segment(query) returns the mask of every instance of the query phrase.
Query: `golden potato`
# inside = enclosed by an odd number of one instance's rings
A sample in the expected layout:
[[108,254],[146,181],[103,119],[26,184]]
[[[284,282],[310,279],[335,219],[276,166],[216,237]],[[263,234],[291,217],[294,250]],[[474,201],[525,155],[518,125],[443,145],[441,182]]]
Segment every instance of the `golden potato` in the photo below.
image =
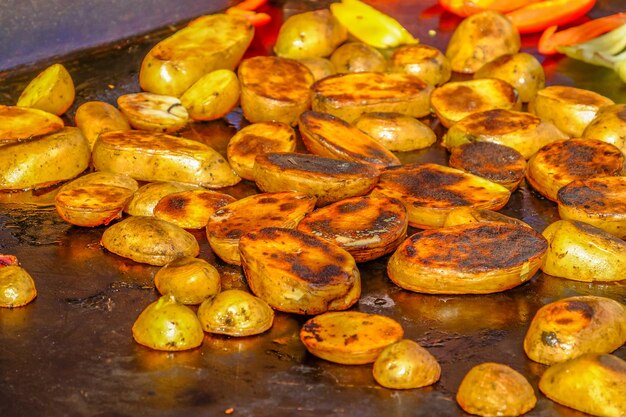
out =
[[310,58],[305,58],[297,59],[297,61],[306,66],[311,72],[315,81],[319,80],[326,77],[337,73],[336,69],[330,60],[326,58],[317,58],[314,57]]
[[389,60],[389,65],[388,70],[391,72],[398,72],[410,74],[417,76],[430,85],[440,85],[448,81],[451,76],[451,70],[450,61],[441,51],[434,47],[422,44],[408,45],[399,47],[394,50]]
[[200,229],[206,226],[210,217],[217,210],[235,201],[235,198],[227,194],[201,189],[186,190],[166,195],[155,206],[153,212],[155,217],[172,223],[186,229]]
[[29,303],[37,296],[37,292],[33,278],[30,275],[25,269],[17,265],[0,265],[0,307],[11,308],[24,306]]
[[154,277],[154,281],[156,288],[161,295],[171,294],[179,303],[193,305],[202,303],[206,299],[219,293],[221,289],[221,280],[220,275],[217,269],[206,261],[198,258],[186,256],[174,260],[168,263],[158,270]]
[[130,126],[127,120],[118,109],[108,103],[96,101],[89,101],[80,105],[76,111],[75,118],[75,123],[89,142],[92,149],[96,140],[101,133],[110,131],[123,130],[130,130]]
[[198,185],[176,182],[156,182],[146,184],[139,188],[134,194],[131,200],[124,209],[124,212],[134,216],[154,216],[154,208],[162,198],[169,194],[187,190],[198,189]]
[[238,104],[240,95],[240,88],[239,81],[236,74],[232,70],[226,69],[220,69],[211,72],[203,76],[184,92],[180,99],[181,102],[188,112],[189,116],[194,120],[202,121],[219,119],[227,114]]
[[334,51],[330,57],[331,62],[338,73],[371,72],[384,72],[387,66],[387,62],[384,56],[376,49],[362,42],[348,42],[340,46]]
[[622,151],[626,155],[626,104],[616,104],[601,107],[594,118],[586,127],[582,135],[583,138],[597,139],[614,145]]
[[411,151],[426,148],[430,146],[436,142],[437,138],[435,134],[431,128],[416,118],[398,113],[386,113],[376,112],[374,113],[364,113],[352,122],[353,125],[378,141],[387,149],[391,151]]
[[441,373],[441,368],[435,357],[413,340],[404,339],[386,347],[380,354],[374,363],[373,370],[374,379],[381,385],[387,388],[398,389],[405,389],[418,388],[431,385],[438,381]]
[[507,216],[498,212],[487,209],[471,207],[458,207],[451,210],[446,217],[443,227],[449,227],[464,224],[479,222],[490,222],[509,223],[516,224],[527,227],[531,227],[526,223],[518,219]]
[[63,128],[64,123],[60,118],[53,114],[34,108],[25,108],[14,106],[8,106],[0,105],[0,146],[56,132]]
[[28,84],[19,97],[16,105],[22,107],[36,108],[59,116],[65,113],[74,102],[75,94],[74,84],[71,76],[65,67],[61,64],[56,63],[48,67],[40,73]]
[[123,95],[117,98],[118,107],[128,120],[131,126],[137,129],[158,132],[173,133],[183,128],[187,123],[189,119],[189,114],[178,98],[169,96],[143,92]]
[[541,63],[532,55],[524,52],[503,55],[488,62],[478,69],[474,75],[474,79],[481,78],[496,78],[505,81],[514,87],[518,93],[522,102],[526,103],[533,99],[539,90],[545,88],[545,74]]

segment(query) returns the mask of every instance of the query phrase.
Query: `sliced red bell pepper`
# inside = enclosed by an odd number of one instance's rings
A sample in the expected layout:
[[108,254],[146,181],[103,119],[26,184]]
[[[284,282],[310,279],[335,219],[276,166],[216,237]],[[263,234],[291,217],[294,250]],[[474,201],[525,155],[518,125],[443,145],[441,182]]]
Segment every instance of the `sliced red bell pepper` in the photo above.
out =
[[538,51],[544,55],[554,54],[558,52],[556,48],[559,46],[565,46],[577,44],[593,39],[605,33],[613,30],[626,23],[626,11],[612,15],[603,17],[589,21],[581,25],[573,27],[557,32],[557,26],[551,26],[545,30],[540,39],[538,45]]
[[496,11],[502,13],[512,11],[525,6],[531,3],[537,2],[542,0],[439,0],[439,4],[446,10],[454,14],[464,17],[486,10]]
[[252,11],[257,9],[263,5],[267,3],[267,0],[245,0],[232,7],[239,9],[251,11]]
[[597,0],[548,0],[531,4],[505,14],[517,28],[520,33],[530,33],[542,31],[551,26],[556,25],[562,25],[571,22],[584,15],[592,9]]

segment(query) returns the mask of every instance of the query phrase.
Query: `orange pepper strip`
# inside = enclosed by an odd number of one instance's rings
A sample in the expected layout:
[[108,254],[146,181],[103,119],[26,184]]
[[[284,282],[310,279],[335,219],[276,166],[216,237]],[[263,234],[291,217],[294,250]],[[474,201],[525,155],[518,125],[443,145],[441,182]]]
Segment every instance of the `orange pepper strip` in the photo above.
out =
[[534,3],[508,13],[506,15],[516,27],[520,33],[530,33],[542,31],[551,26],[556,25],[562,25],[571,22],[584,15],[592,9],[597,0],[547,0],[542,2]]
[[446,10],[457,15],[464,17],[486,10],[497,11],[495,12],[506,13],[542,0],[439,0],[439,4]]
[[266,24],[271,21],[271,16],[265,13],[258,13],[250,10],[240,9],[237,7],[231,7],[224,12],[227,14],[232,15],[236,15],[244,17],[250,21],[253,26],[258,27]]
[[237,8],[243,10],[247,10],[251,11],[255,10],[266,3],[267,3],[267,0],[245,0],[240,3],[234,6],[234,8]]

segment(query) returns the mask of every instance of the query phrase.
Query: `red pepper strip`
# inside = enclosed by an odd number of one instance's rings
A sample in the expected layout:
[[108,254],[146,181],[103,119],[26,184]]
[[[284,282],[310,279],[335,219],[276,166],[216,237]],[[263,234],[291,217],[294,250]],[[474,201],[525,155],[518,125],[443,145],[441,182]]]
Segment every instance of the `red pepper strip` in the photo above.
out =
[[241,9],[237,7],[231,7],[224,12],[227,14],[232,15],[236,15],[247,18],[251,22],[253,26],[258,27],[266,24],[271,21],[271,16],[265,13],[258,13],[253,11]]
[[266,1],[268,0],[245,0],[233,7],[238,9],[252,11],[257,9],[261,6],[268,2]]
[[584,15],[592,9],[597,0],[547,0],[539,3],[534,3],[508,13],[506,15],[517,28],[520,33],[530,33],[542,31],[553,25],[562,25],[571,22]]
[[497,11],[495,12],[506,13],[542,0],[439,0],[439,4],[446,10],[457,15],[464,17],[486,10]]
[[557,47],[578,44],[595,38],[605,33],[613,30],[621,26],[626,23],[626,12],[620,13],[592,20],[581,25],[569,28],[556,33],[557,26],[552,26],[546,29],[539,40],[538,47],[538,51],[545,55],[553,54],[557,53]]

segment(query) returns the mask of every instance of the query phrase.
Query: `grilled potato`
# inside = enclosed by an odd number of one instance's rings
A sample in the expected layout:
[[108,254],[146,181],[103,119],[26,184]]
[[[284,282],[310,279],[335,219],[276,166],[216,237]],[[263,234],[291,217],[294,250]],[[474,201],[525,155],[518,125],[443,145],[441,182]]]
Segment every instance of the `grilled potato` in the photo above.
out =
[[138,180],[149,181],[173,181],[190,183],[210,188],[219,188],[233,185],[242,180],[233,171],[225,158],[208,146],[196,141],[154,132],[128,131],[117,131],[102,133],[94,146],[92,154],[93,163],[97,170],[113,172],[128,175]]
[[378,168],[400,165],[399,159],[373,138],[347,122],[331,114],[308,111],[299,116],[299,128],[303,142],[309,151],[314,154],[325,157],[370,164]]
[[135,192],[131,200],[124,209],[124,212],[134,216],[154,216],[154,208],[161,199],[169,194],[187,190],[198,189],[198,186],[191,184],[172,182],[157,182],[144,185]]
[[331,62],[338,73],[371,72],[384,72],[387,66],[387,62],[383,54],[373,47],[363,42],[347,42],[337,48],[330,57]]
[[236,74],[232,70],[226,69],[220,69],[211,72],[203,76],[184,92],[180,99],[181,103],[186,109],[192,119],[201,121],[214,120],[223,117],[227,114],[238,104],[240,95],[240,88],[239,81]]
[[329,361],[347,365],[356,365],[373,363],[383,350],[394,343],[402,340],[404,333],[402,326],[394,320],[385,316],[354,311],[328,312],[309,319],[303,326],[300,332],[300,339],[310,353],[316,356]]
[[314,58],[307,58],[297,59],[297,61],[306,66],[311,72],[314,78],[314,81],[316,81],[326,77],[337,73],[336,69],[330,60],[326,58]]
[[518,416],[532,410],[535,406],[537,400],[533,388],[523,375],[506,365],[490,362],[486,362],[473,367],[464,377],[458,389],[456,399],[461,408],[468,413],[483,416]]
[[65,113],[74,102],[75,94],[74,84],[71,76],[65,67],[61,64],[56,63],[48,67],[40,73],[28,84],[19,97],[16,105],[20,107],[26,107],[39,109],[53,114],[59,116]]
[[485,78],[473,80],[450,82],[434,89],[430,98],[432,108],[442,124],[449,128],[455,123],[474,113],[496,109],[521,110],[521,102],[515,88],[506,82],[495,78]]
[[0,307],[10,308],[21,307],[31,302],[37,296],[37,292],[34,280],[25,269],[17,265],[0,265]]
[[417,292],[435,294],[484,294],[502,291],[515,287],[532,278],[541,265],[541,260],[547,248],[547,242],[542,236],[530,228],[514,224],[484,222],[480,222],[415,233],[401,244],[389,260],[387,271],[390,278],[395,284],[405,289]]
[[577,410],[597,416],[610,417],[623,417],[626,409],[626,362],[615,355],[590,353],[568,361],[554,365],[544,372],[539,382],[539,388],[547,397],[556,402]]
[[428,351],[412,340],[404,339],[386,347],[380,354],[375,361],[373,368],[373,375],[375,380],[381,385],[387,388],[396,389],[407,389],[418,388],[431,385],[438,381],[441,373],[441,369],[439,363]]
[[411,74],[417,76],[430,85],[440,85],[448,81],[451,76],[451,70],[450,61],[441,51],[434,47],[422,44],[407,45],[396,48],[393,52],[389,60],[388,71]]
[[368,164],[358,162],[344,161],[313,155],[292,153],[270,153],[257,157],[254,169],[254,177],[257,185],[263,192],[298,191],[316,197],[318,206],[323,206],[343,199],[368,193],[377,182],[380,174],[379,170]]
[[227,151],[227,155],[230,165],[240,177],[250,180],[254,180],[254,170],[255,158],[259,155],[272,152],[293,152],[296,147],[296,136],[294,131],[289,125],[279,122],[259,122],[244,127],[233,136],[228,143]]
[[4,145],[0,147],[0,190],[17,190],[42,188],[74,178],[84,171],[88,167],[91,154],[91,150],[88,142],[78,128],[66,127],[55,133],[27,141]]
[[195,237],[181,228],[171,223],[153,217],[137,216],[132,216],[111,226],[103,233],[100,244],[109,251],[123,257],[129,258],[136,262],[145,263],[158,266],[162,266],[178,258],[185,256],[196,257],[199,252],[199,246]]
[[468,173],[456,169],[434,164],[415,164],[385,170],[381,175],[379,182],[372,192],[374,196],[382,195],[398,199],[403,202],[408,211],[409,225],[420,228],[442,227],[446,217],[452,209],[463,206],[484,208],[498,210],[506,204],[510,196],[509,190],[502,186]]
[[538,192],[552,201],[557,201],[557,193],[564,186],[575,180],[580,180],[598,177],[621,175],[624,163],[624,155],[615,146],[598,140],[588,139],[570,139],[555,141],[545,146],[529,159],[526,174],[526,180]]
[[227,69],[234,70],[251,42],[254,35],[254,28],[248,20],[242,17],[223,14],[215,14],[201,17],[190,23],[187,27],[180,30],[169,37],[161,41],[151,49],[142,62],[139,78],[141,88],[148,92],[178,97],[205,74],[218,69]]
[[285,312],[312,315],[338,310],[345,310],[357,302],[361,293],[360,274],[353,257],[346,251],[333,243],[297,230],[273,227],[268,227],[242,235],[239,244],[241,262],[248,284],[253,293],[265,301],[273,308]]
[[364,113],[373,112],[396,112],[415,117],[422,117],[430,114],[430,108],[429,97],[433,88],[418,77],[409,74],[387,73],[347,73],[330,76],[315,82],[312,87],[312,110],[329,113],[346,121],[351,122]]
[[562,131],[571,137],[581,137],[585,129],[595,117],[598,111],[603,107],[613,105],[613,101],[597,93],[587,90],[566,86],[556,86],[550,86],[538,91],[534,98],[529,102],[528,107],[529,112],[534,113],[542,119],[551,122]]
[[213,297],[206,299],[198,309],[198,316],[203,327],[206,332],[238,337],[256,335],[264,332],[272,327],[274,316],[274,310],[263,300],[245,291],[234,289],[221,292]]
[[498,109],[494,109],[470,114],[452,125],[443,137],[443,145],[449,149],[471,142],[492,142],[511,147],[523,155],[525,159],[528,159],[541,148],[547,144],[560,139],[569,138],[551,123],[542,121],[540,118],[529,113]]
[[63,128],[64,123],[57,115],[33,108],[25,108],[14,106],[8,106],[0,105],[0,146],[5,144],[28,139],[56,132]]
[[128,120],[131,126],[137,129],[149,131],[171,133],[175,132],[183,128],[189,120],[189,116],[187,111],[179,99],[175,97],[143,92],[123,95],[117,98],[117,103],[120,110]]
[[409,151],[426,148],[435,143],[437,139],[436,135],[430,127],[413,117],[397,113],[377,113],[365,113],[358,117],[352,124],[372,137],[382,144],[385,148],[391,151]]
[[349,252],[354,258],[356,262],[364,262],[372,260],[394,251],[397,247],[406,237],[408,222],[406,208],[399,200],[383,197],[362,196],[345,199],[307,214],[299,224],[297,229],[332,242]]
[[479,222],[493,222],[517,224],[526,227],[530,227],[528,224],[522,221],[491,210],[472,207],[459,207],[451,210],[446,217],[443,226],[448,227],[464,224]]
[[130,130],[130,126],[127,120],[118,109],[108,103],[96,101],[89,101],[80,105],[76,111],[75,118],[75,124],[81,131],[90,144],[92,149],[96,140],[101,133],[109,131],[124,130]]
[[505,81],[514,87],[518,93],[521,101],[525,103],[529,102],[536,95],[539,90],[545,88],[545,74],[541,63],[533,55],[523,52],[510,54],[503,55],[488,62],[476,71],[473,78],[496,78]]
[[501,185],[512,191],[516,189],[524,177],[526,166],[526,162],[523,156],[513,148],[495,143],[487,142],[470,142],[457,147],[452,148],[449,163],[450,166],[484,178]]
[[626,104],[616,104],[602,107],[598,111],[595,117],[584,130],[582,137],[601,140],[614,145],[622,151],[626,155]]
[[220,292],[221,288],[221,281],[219,271],[205,260],[193,257],[182,257],[176,259],[160,268],[154,276],[154,282],[157,290],[161,295],[171,294],[179,303],[194,305],[202,303],[205,299],[214,296]]
[[300,114],[310,108],[311,102],[310,87],[314,81],[313,75],[306,66],[294,60],[284,58],[267,56],[258,56],[242,61],[238,70],[238,74],[241,85],[241,93],[240,102],[244,117],[252,123],[268,121],[276,121],[285,123],[289,125],[295,125]]
[[518,53],[521,45],[520,35],[509,19],[499,13],[492,11],[483,11],[466,18],[456,27],[449,42],[445,55],[450,61],[452,71],[464,73],[474,73],[485,64],[502,55]]
[[295,228],[305,214],[313,210],[315,203],[315,198],[302,193],[288,191],[286,192],[255,194],[232,203],[216,211],[209,219],[206,230],[208,241],[215,254],[227,263],[239,265],[241,261],[238,247],[240,238],[244,233],[261,229],[265,227],[272,227]]
[[586,353],[610,353],[626,343],[626,308],[618,302],[609,298],[594,296],[574,296],[545,305],[537,311],[531,323],[524,339],[524,349],[529,358],[537,362],[549,365],[572,359]]
[[573,181],[559,190],[557,197],[559,214],[562,219],[576,220],[590,224],[622,239],[626,239],[626,177],[620,176],[610,176]]
[[208,220],[213,213],[226,205],[236,201],[235,197],[222,193],[200,189],[176,192],[165,196],[158,202],[153,211],[155,217],[172,223],[186,229],[200,229],[206,227]]

